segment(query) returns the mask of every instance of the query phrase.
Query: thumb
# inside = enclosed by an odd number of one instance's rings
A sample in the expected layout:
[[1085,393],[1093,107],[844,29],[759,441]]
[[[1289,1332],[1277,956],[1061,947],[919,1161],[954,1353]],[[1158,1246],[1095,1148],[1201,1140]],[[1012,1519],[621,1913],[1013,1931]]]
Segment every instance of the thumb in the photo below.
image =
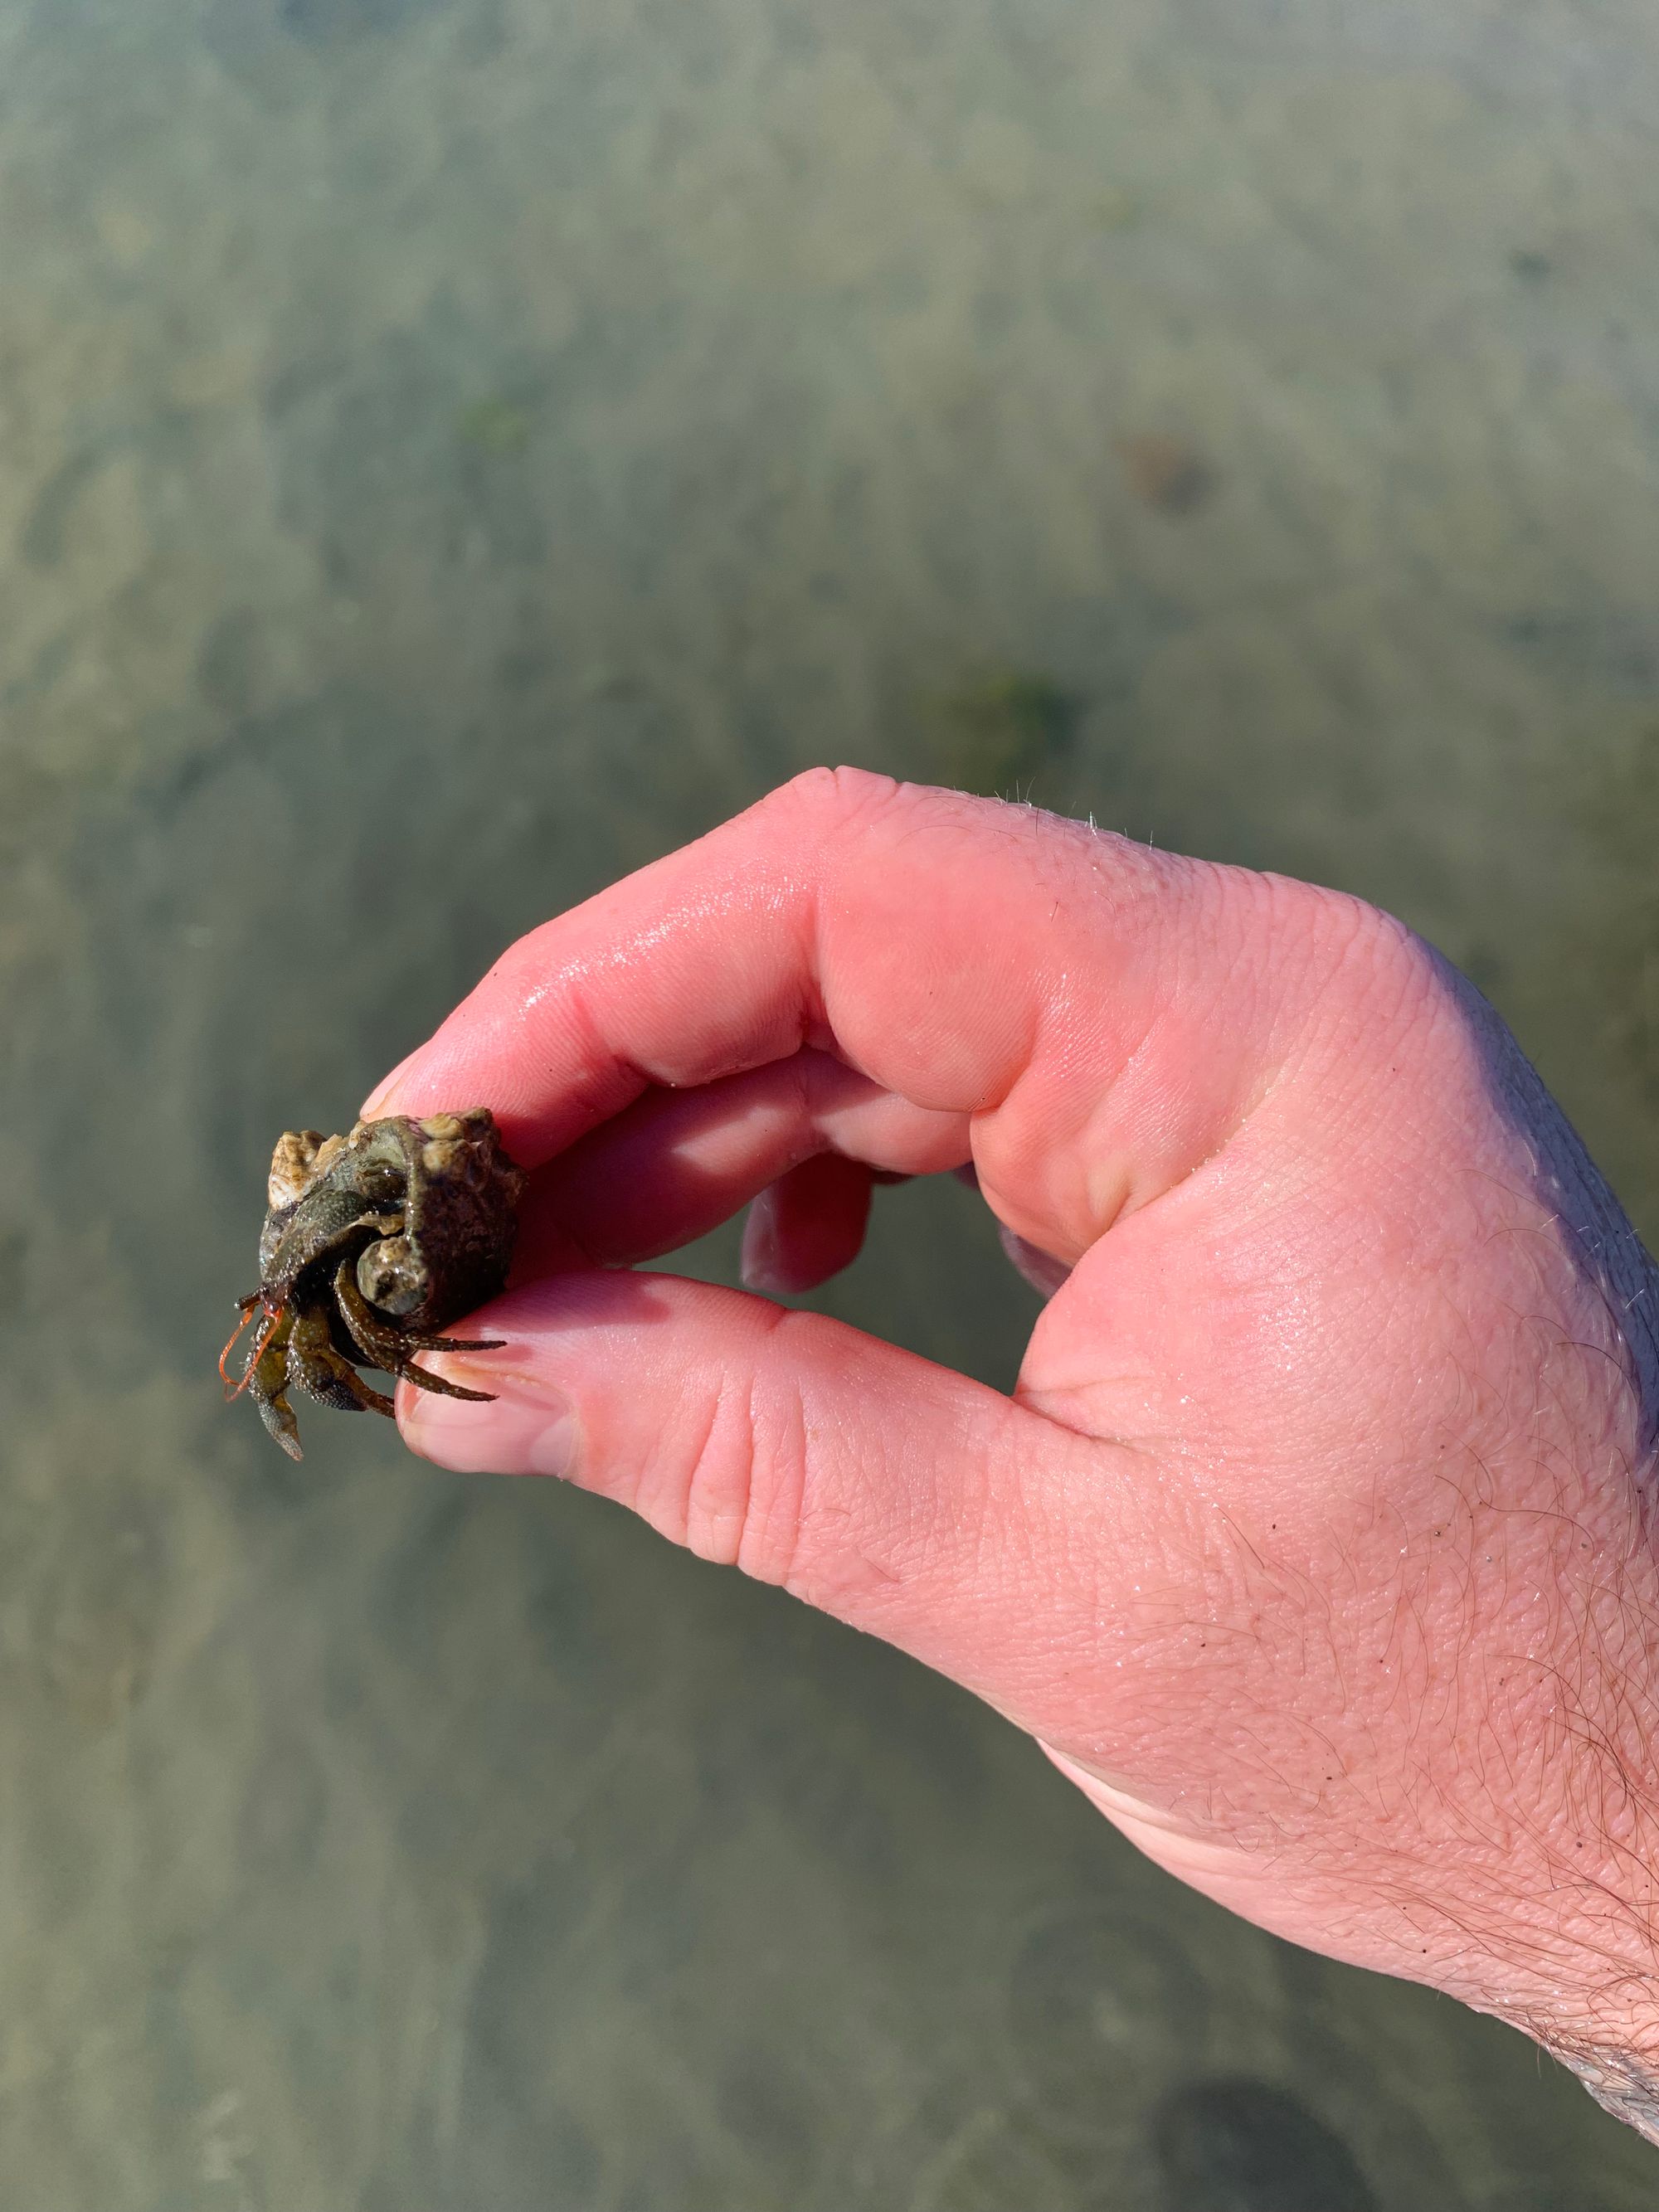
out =
[[629,1505],[677,1543],[773,1583],[948,1673],[1039,1734],[1070,1735],[1082,1692],[1098,1729],[1102,1680],[1113,1680],[1112,1637],[1122,1633],[1120,1593],[1147,1583],[1139,1563],[1161,1549],[1150,1516],[1169,1517],[1164,1474],[1145,1452],[1083,1437],[971,1380],[823,1316],[661,1273],[607,1271],[562,1274],[506,1294],[466,1324],[507,1341],[497,1351],[427,1357],[450,1378],[496,1395],[482,1406],[398,1386],[397,1412],[404,1438],[421,1455],[456,1471],[556,1474]]

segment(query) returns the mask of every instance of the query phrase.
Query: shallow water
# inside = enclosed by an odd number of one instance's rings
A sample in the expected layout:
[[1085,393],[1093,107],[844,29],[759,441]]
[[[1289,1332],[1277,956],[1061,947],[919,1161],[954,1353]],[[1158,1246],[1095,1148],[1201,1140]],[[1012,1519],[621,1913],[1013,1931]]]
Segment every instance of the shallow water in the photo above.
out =
[[[1148,1869],[1000,1721],[905,1662],[555,1486],[456,1480],[410,1463],[383,1425],[312,1419],[300,1469],[219,1399],[211,1364],[247,1267],[272,1133],[337,1122],[515,933],[816,760],[842,757],[1037,799],[1164,842],[1337,882],[1393,906],[1468,966],[1516,1024],[1650,1235],[1659,1228],[1659,904],[1650,859],[1659,817],[1657,27],[1637,0],[0,0],[0,820],[8,1172],[0,1186],[0,1345],[8,1420],[0,1526],[0,2150],[7,2201],[35,2212],[1496,2212],[1648,2205],[1659,2164],[1517,2038],[1422,1992],[1326,1965],[1234,1923]],[[868,1253],[824,1304],[1004,1383],[1032,1308],[956,1187],[889,1193]]]

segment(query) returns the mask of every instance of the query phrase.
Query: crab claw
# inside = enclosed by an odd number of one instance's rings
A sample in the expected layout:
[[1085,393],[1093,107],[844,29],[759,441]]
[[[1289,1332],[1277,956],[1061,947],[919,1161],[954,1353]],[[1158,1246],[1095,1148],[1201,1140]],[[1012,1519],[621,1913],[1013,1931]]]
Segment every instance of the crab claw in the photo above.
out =
[[271,1317],[270,1329],[261,1332],[256,1356],[250,1360],[243,1382],[253,1399],[265,1430],[293,1461],[303,1458],[295,1418],[286,1395],[290,1342],[295,1319],[291,1307],[283,1306]]
[[290,1459],[298,1462],[305,1456],[299,1439],[297,1421],[284,1394],[279,1390],[270,1395],[256,1394],[256,1401],[260,1418],[264,1427]]

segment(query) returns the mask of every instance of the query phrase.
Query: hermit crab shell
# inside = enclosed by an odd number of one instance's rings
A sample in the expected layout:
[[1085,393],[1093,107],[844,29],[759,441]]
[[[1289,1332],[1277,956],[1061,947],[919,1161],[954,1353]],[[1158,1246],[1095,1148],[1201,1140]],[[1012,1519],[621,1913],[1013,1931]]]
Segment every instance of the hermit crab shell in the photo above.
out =
[[416,1333],[440,1328],[496,1294],[505,1283],[526,1176],[507,1157],[489,1109],[421,1118],[393,1116],[358,1123],[347,1134],[324,1138],[313,1131],[286,1132],[275,1147],[268,1184],[269,1210],[258,1243],[262,1285],[282,1280],[285,1253],[325,1209],[401,1216],[395,1231],[361,1252],[356,1268],[359,1287],[370,1303]]

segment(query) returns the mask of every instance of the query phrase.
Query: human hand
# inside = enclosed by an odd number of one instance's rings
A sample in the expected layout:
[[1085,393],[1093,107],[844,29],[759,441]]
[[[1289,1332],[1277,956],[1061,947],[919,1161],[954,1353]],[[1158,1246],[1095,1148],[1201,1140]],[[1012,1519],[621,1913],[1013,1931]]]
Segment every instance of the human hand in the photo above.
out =
[[[1332,891],[1158,853],[1043,814],[844,771],[817,773],[520,940],[364,1110],[418,1113],[487,1103],[532,1175],[513,1286],[478,1322],[507,1348],[443,1360],[492,1405],[398,1393],[405,1438],[447,1468],[559,1474],[630,1504],[672,1539],[772,1581],[957,1678],[1016,1722],[1153,1859],[1256,1922],[1331,1954],[1431,1983],[1528,2028],[1659,2141],[1659,2017],[1651,1920],[1659,1579],[1650,1526],[1656,1395],[1655,1276],[1633,1231],[1502,1023],[1452,969],[1390,917]],[[1034,1327],[1013,1400],[822,1316],[627,1265],[673,1249],[753,1200],[744,1256],[757,1287],[808,1288],[856,1253],[875,1176],[969,1166],[1027,1272],[1058,1288]]]

